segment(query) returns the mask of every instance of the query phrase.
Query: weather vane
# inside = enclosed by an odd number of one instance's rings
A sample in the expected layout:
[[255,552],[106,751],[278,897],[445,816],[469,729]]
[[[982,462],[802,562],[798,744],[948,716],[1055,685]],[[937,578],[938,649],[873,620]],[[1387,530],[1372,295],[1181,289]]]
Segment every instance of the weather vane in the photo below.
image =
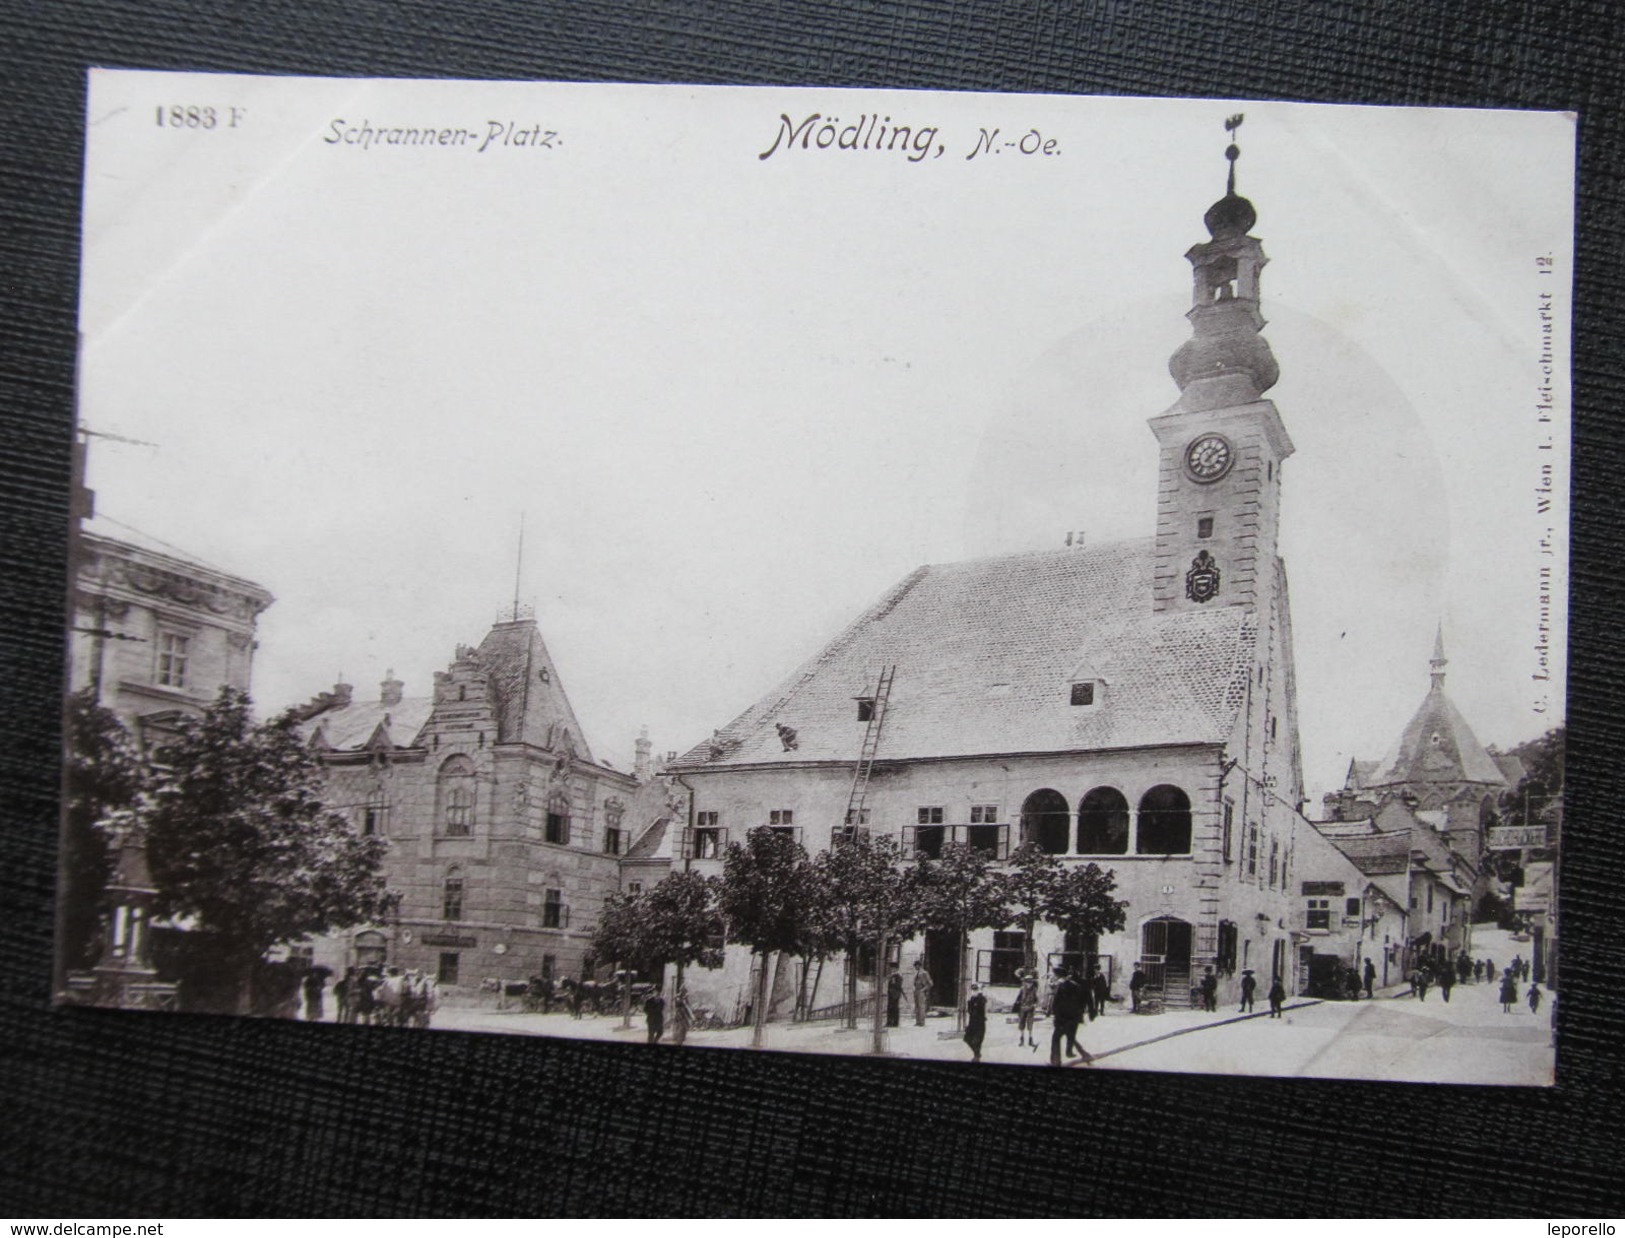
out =
[[1224,121],[1224,128],[1232,139],[1225,151],[1225,156],[1229,163],[1227,186],[1227,195],[1235,195],[1235,164],[1241,152],[1235,140],[1237,132],[1244,120],[1244,114],[1238,112]]

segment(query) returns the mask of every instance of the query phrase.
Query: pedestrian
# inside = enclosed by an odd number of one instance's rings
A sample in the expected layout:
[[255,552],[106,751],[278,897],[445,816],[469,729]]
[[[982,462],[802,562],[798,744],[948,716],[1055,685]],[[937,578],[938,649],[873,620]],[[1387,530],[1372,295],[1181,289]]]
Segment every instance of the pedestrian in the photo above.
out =
[[1217,1013],[1217,992],[1218,982],[1211,966],[1205,968],[1205,972],[1200,984],[1200,990],[1202,995],[1204,1010],[1211,1013]]
[[1530,985],[1527,996],[1528,1004],[1532,1014],[1538,1014],[1542,998],[1542,993],[1538,982]]
[[1523,974],[1523,961],[1521,955],[1515,955],[1512,961],[1511,966],[1512,973],[1515,980],[1521,979]]
[[1512,1008],[1518,999],[1517,981],[1513,968],[1509,966],[1506,970],[1502,978],[1500,990],[1500,999],[1504,1013],[1511,1013]]
[[335,1020],[342,1025],[351,1022],[350,990],[354,982],[355,968],[353,965],[346,968],[345,972],[335,984],[333,990],[335,1001]]
[[1080,981],[1080,989],[1084,1002],[1084,1014],[1086,1019],[1091,1022],[1098,1018],[1096,981],[1098,977],[1095,968],[1091,965],[1087,979]]
[[973,1052],[973,1062],[980,1062],[986,1031],[987,1007],[987,999],[980,984],[972,984],[966,1010],[966,1023],[963,1039]]
[[1036,1052],[1037,1044],[1034,1034],[1034,1023],[1039,1000],[1037,976],[1032,969],[1022,968],[1017,973],[1020,984],[1015,1006],[1018,1017],[1018,1045],[1030,1044]]
[[1245,969],[1240,984],[1240,991],[1241,997],[1240,1012],[1249,1014],[1253,1009],[1257,982],[1252,969]]
[[917,1027],[924,1027],[926,1023],[926,1016],[929,1006],[932,987],[932,980],[923,959],[915,961],[912,982],[915,1021]]
[[1146,983],[1146,977],[1140,966],[1136,963],[1129,985],[1131,997],[1131,1011],[1137,1014],[1140,1010],[1141,992]]
[[890,974],[887,984],[887,1027],[895,1028],[900,1026],[901,1003],[904,990],[904,983],[900,973],[894,970]]
[[1091,981],[1094,999],[1094,1009],[1096,1013],[1091,1015],[1091,1019],[1104,1014],[1108,1003],[1111,999],[1111,986],[1104,974],[1095,969]]
[[672,1006],[672,1043],[679,1045],[684,1044],[691,1024],[693,1015],[685,985],[679,985],[675,991]]
[[648,1043],[655,1044],[661,1040],[664,1030],[665,1001],[657,989],[648,996],[644,1003],[644,1012],[646,1020]]
[[1077,1043],[1076,1034],[1087,1008],[1087,993],[1081,981],[1070,970],[1058,977],[1054,987],[1053,1024],[1050,1051],[1050,1066],[1062,1067],[1062,1047],[1064,1042],[1067,1057],[1077,1057],[1083,1052]]
[[1364,960],[1363,979],[1366,997],[1370,1000],[1374,995],[1374,984],[1376,973],[1373,961],[1369,957]]
[[1455,978],[1453,969],[1448,963],[1440,967],[1438,981],[1441,995],[1444,1002],[1448,1004]]
[[1281,977],[1277,974],[1272,977],[1272,984],[1267,996],[1270,1008],[1270,1018],[1281,1018],[1286,994]]
[[1482,980],[1483,970],[1482,960],[1475,959],[1472,964],[1473,970],[1473,982],[1477,983]]
[[1430,981],[1430,977],[1427,968],[1423,965],[1418,965],[1415,972],[1414,986],[1419,1000],[1425,1001]]
[[1471,974],[1471,963],[1465,951],[1461,951],[1458,956],[1457,963],[1457,974],[1459,983],[1465,985],[1469,982]]

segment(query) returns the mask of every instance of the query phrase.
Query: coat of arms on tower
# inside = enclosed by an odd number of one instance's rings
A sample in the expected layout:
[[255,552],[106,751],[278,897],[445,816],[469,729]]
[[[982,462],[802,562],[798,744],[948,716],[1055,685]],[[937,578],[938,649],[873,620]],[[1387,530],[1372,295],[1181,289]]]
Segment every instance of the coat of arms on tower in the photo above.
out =
[[1204,603],[1215,597],[1219,591],[1221,575],[1217,563],[1208,551],[1203,550],[1194,558],[1185,578],[1186,597],[1198,603]]

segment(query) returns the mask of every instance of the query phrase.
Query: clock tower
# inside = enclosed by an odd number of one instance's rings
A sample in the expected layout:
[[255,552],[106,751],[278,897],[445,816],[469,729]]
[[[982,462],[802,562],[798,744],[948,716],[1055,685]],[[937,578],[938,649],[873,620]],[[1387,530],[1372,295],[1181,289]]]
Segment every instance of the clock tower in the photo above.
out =
[[[1234,605],[1259,607],[1275,576],[1281,464],[1294,449],[1277,409],[1261,395],[1277,381],[1279,369],[1262,331],[1260,273],[1267,260],[1258,239],[1249,234],[1257,216],[1252,204],[1234,189],[1239,148],[1232,142],[1225,152],[1229,167],[1226,195],[1210,207],[1203,218],[1211,239],[1193,246],[1186,256],[1193,268],[1192,336],[1172,356],[1169,367],[1182,395],[1168,411],[1149,422],[1161,446],[1153,603],[1158,612]],[[1225,126],[1233,133],[1242,120],[1236,115]]]

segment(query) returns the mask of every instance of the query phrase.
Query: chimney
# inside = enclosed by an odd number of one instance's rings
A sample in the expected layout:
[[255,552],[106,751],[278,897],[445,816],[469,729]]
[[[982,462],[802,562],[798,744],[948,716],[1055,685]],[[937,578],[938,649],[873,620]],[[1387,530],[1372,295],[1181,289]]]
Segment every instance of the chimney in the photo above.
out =
[[1067,547],[1080,550],[1084,548],[1085,542],[1085,532],[1080,530],[1075,532],[1068,532],[1065,543]]
[[385,706],[395,706],[401,703],[404,684],[401,680],[395,678],[392,668],[386,671],[386,677],[381,683],[380,703]]
[[337,707],[346,707],[352,703],[353,685],[343,682],[342,671],[334,686],[332,694]]
[[646,780],[650,777],[652,770],[651,754],[652,750],[652,744],[648,734],[647,726],[642,726],[635,744],[634,776],[641,781]]

